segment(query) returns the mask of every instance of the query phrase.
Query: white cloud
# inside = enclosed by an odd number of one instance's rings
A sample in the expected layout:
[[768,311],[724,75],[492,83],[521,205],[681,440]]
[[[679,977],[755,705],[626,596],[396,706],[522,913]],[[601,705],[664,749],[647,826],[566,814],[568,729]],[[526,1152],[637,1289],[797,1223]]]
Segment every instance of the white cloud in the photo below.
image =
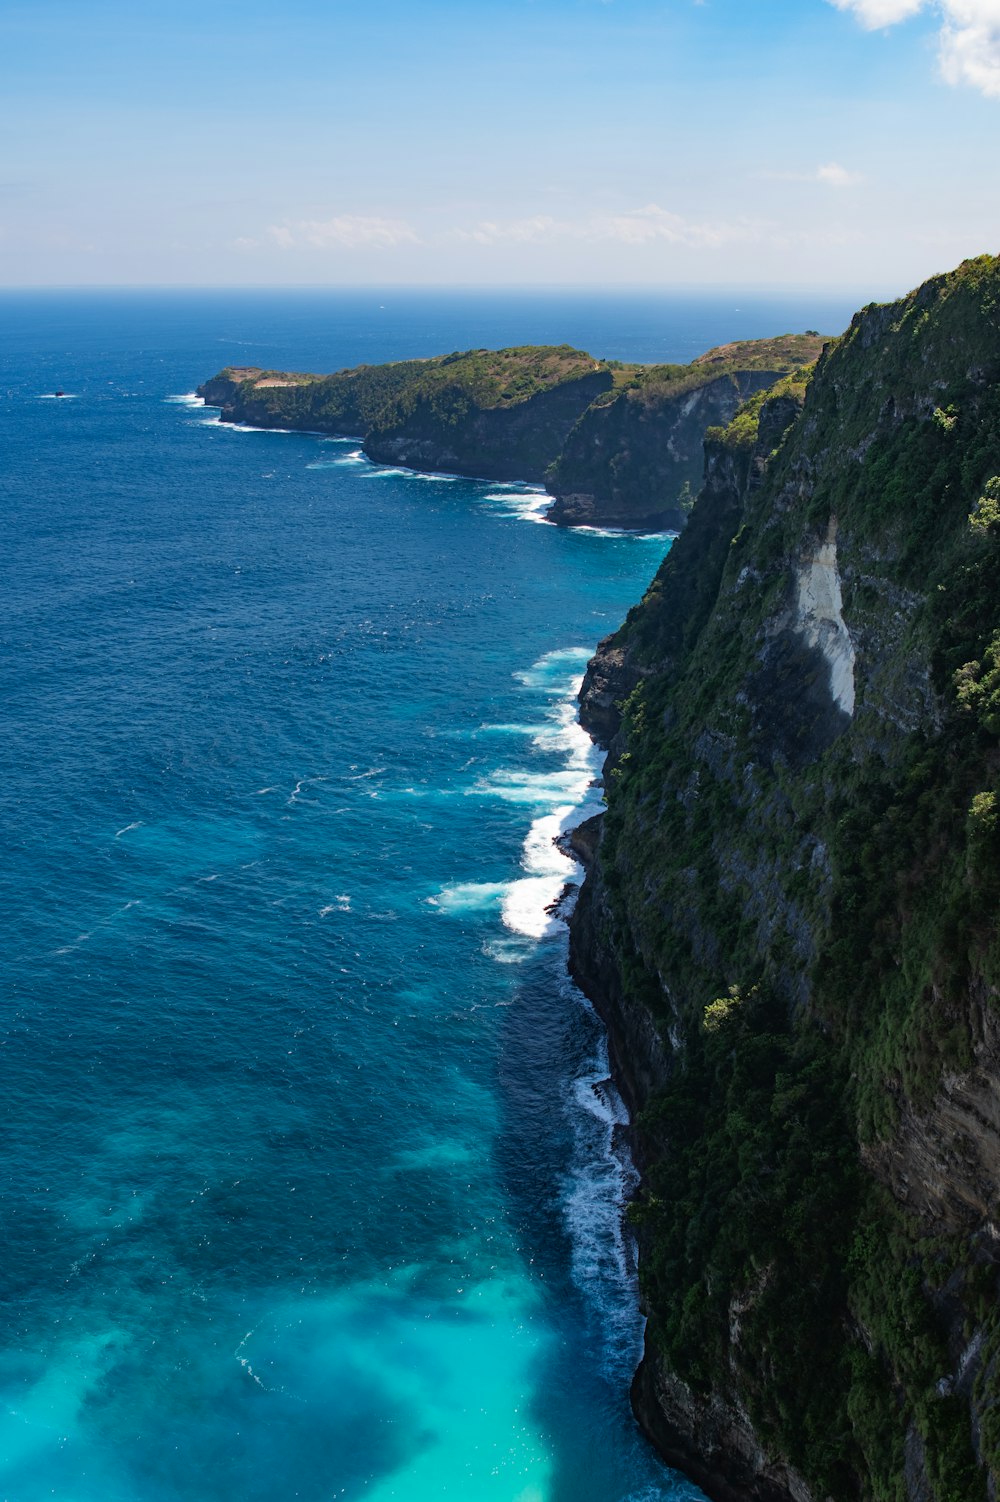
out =
[[641,245],[655,241],[701,247],[713,248],[736,239],[752,238],[752,231],[748,225],[735,226],[724,222],[699,222],[686,219],[655,204],[650,204],[638,209],[597,219],[592,223],[596,237],[614,239],[626,244]]
[[915,15],[925,8],[927,0],[829,0],[836,8],[854,13],[862,25],[867,29],[877,29],[892,25]]
[[838,9],[851,12],[866,29],[876,29],[893,25],[931,7],[940,14],[939,59],[942,75],[949,84],[971,86],[989,97],[1000,98],[1000,0],[828,0]]
[[411,225],[401,220],[359,215],[340,215],[327,220],[304,220],[268,228],[268,234],[281,249],[308,248],[389,248],[402,244],[419,244],[419,237]]
[[571,230],[571,226],[544,215],[507,221],[480,221],[472,230],[458,230],[459,238],[481,244],[510,243],[530,243],[551,239],[560,234]]
[[831,161],[811,170],[798,172],[790,171],[764,171],[754,175],[773,180],[808,183],[818,183],[838,189],[854,186],[863,181],[863,177],[860,173],[852,172],[836,162]]
[[940,36],[940,59],[943,76],[951,84],[968,84],[990,97],[1000,98],[1000,0],[949,0],[944,7],[947,19]]
[[527,243],[565,239],[581,242],[615,241],[628,245],[647,245],[656,241],[698,247],[717,247],[732,241],[758,237],[755,228],[750,225],[691,221],[653,203],[641,208],[575,220],[560,220],[544,215],[506,221],[480,221],[472,230],[456,230],[457,238],[485,245],[501,243]]
[[850,172],[837,162],[829,162],[818,167],[815,174],[815,179],[819,182],[835,188],[846,188],[857,184],[861,179],[859,174]]

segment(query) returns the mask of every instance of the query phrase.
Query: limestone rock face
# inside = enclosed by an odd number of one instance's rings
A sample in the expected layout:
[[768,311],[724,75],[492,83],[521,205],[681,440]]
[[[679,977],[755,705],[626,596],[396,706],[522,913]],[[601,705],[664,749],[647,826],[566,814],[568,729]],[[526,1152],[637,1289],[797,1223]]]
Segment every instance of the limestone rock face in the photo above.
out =
[[703,440],[708,427],[728,424],[741,404],[753,392],[771,386],[781,373],[777,370],[746,371],[713,377],[711,365],[703,368],[703,384],[674,395],[671,384],[650,384],[621,392],[612,403],[592,405],[570,433],[546,482],[555,498],[548,517],[560,525],[588,525],[639,530],[679,530],[686,524],[688,507],[703,482]]
[[745,395],[769,385],[776,372],[799,369],[819,355],[819,336],[795,335],[725,347],[685,366],[628,367],[599,360],[568,346],[527,346],[501,350],[473,350],[445,356],[352,368],[325,376],[230,366],[198,388],[207,404],[221,407],[221,421],[355,437],[372,460],[429,472],[455,473],[485,479],[546,483],[554,498],[548,518],[557,524],[610,526],[634,529],[681,529],[702,476],[702,440],[709,424],[728,422]]
[[592,401],[612,384],[609,373],[597,369],[510,406],[471,407],[455,422],[450,408],[419,400],[407,413],[395,411],[378,420],[365,436],[365,451],[373,460],[428,471],[454,473],[494,480],[523,480],[540,484],[573,426]]
[[643,1185],[635,1211],[648,1342],[632,1395],[638,1420],[667,1457],[723,1502],[994,1502],[1000,1476],[1000,575],[1000,260],[983,256],[891,305],[865,309],[822,357],[811,380],[757,395],[705,443],[705,481],[687,524],[638,606],[598,650],[581,689],[581,720],[608,750],[606,815],[570,930],[573,972],[608,1022],[613,1060],[633,1113]]

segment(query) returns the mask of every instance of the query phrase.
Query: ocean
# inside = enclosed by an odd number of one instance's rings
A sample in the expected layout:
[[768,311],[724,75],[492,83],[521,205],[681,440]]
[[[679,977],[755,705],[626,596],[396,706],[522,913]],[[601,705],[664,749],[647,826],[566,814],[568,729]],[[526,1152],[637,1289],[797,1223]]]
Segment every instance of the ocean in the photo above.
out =
[[191,393],[226,363],[318,370],[475,346],[570,341],[608,358],[685,361],[714,343],[811,327],[839,333],[853,309],[831,298],[390,291],[3,293],[2,696],[3,1127],[0,1496],[12,1502],[280,1502],[291,1498],[487,1502],[693,1502],[701,1493],[660,1463],[629,1416],[628,1385],[642,1343],[633,1251],[620,1217],[632,1181],[600,1023],[566,976],[566,928],[552,907],[579,874],[552,837],[599,806],[599,759],[576,723],[574,694],[590,652],[641,594],[672,539],[552,528],[537,489],[413,474],[368,463],[353,440],[226,428]]

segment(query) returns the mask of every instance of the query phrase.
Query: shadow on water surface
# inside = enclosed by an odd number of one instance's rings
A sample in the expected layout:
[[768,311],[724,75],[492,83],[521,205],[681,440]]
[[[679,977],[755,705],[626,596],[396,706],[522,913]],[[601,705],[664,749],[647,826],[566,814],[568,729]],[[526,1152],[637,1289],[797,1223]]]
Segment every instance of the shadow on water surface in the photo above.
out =
[[498,1160],[519,1242],[556,1334],[537,1363],[531,1415],[549,1447],[551,1468],[545,1502],[579,1502],[583,1498],[612,1502],[705,1502],[695,1485],[663,1464],[637,1428],[629,1403],[629,1384],[641,1351],[642,1321],[637,1306],[630,1238],[622,1232],[619,1209],[632,1166],[611,1156],[612,1120],[617,1103],[604,1081],[606,1059],[604,1027],[567,976],[565,935],[544,942],[522,969],[500,1040],[499,1073],[503,1109]]

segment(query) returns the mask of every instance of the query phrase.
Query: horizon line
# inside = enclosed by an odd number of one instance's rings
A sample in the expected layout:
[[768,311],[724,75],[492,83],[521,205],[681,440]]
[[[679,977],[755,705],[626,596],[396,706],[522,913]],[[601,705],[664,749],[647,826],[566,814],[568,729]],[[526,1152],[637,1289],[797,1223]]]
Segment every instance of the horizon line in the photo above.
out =
[[[520,283],[484,282],[282,283],[131,283],[0,283],[0,294],[63,292],[100,293],[182,292],[223,293],[267,292],[272,293],[372,293],[415,292],[460,294],[471,292],[560,294],[579,292],[636,295],[683,293],[740,294],[745,296],[760,293],[822,293],[834,296],[854,295],[863,292],[867,284],[857,283],[782,282],[738,282],[612,283],[596,282]],[[884,284],[875,286],[873,294],[903,295]]]

